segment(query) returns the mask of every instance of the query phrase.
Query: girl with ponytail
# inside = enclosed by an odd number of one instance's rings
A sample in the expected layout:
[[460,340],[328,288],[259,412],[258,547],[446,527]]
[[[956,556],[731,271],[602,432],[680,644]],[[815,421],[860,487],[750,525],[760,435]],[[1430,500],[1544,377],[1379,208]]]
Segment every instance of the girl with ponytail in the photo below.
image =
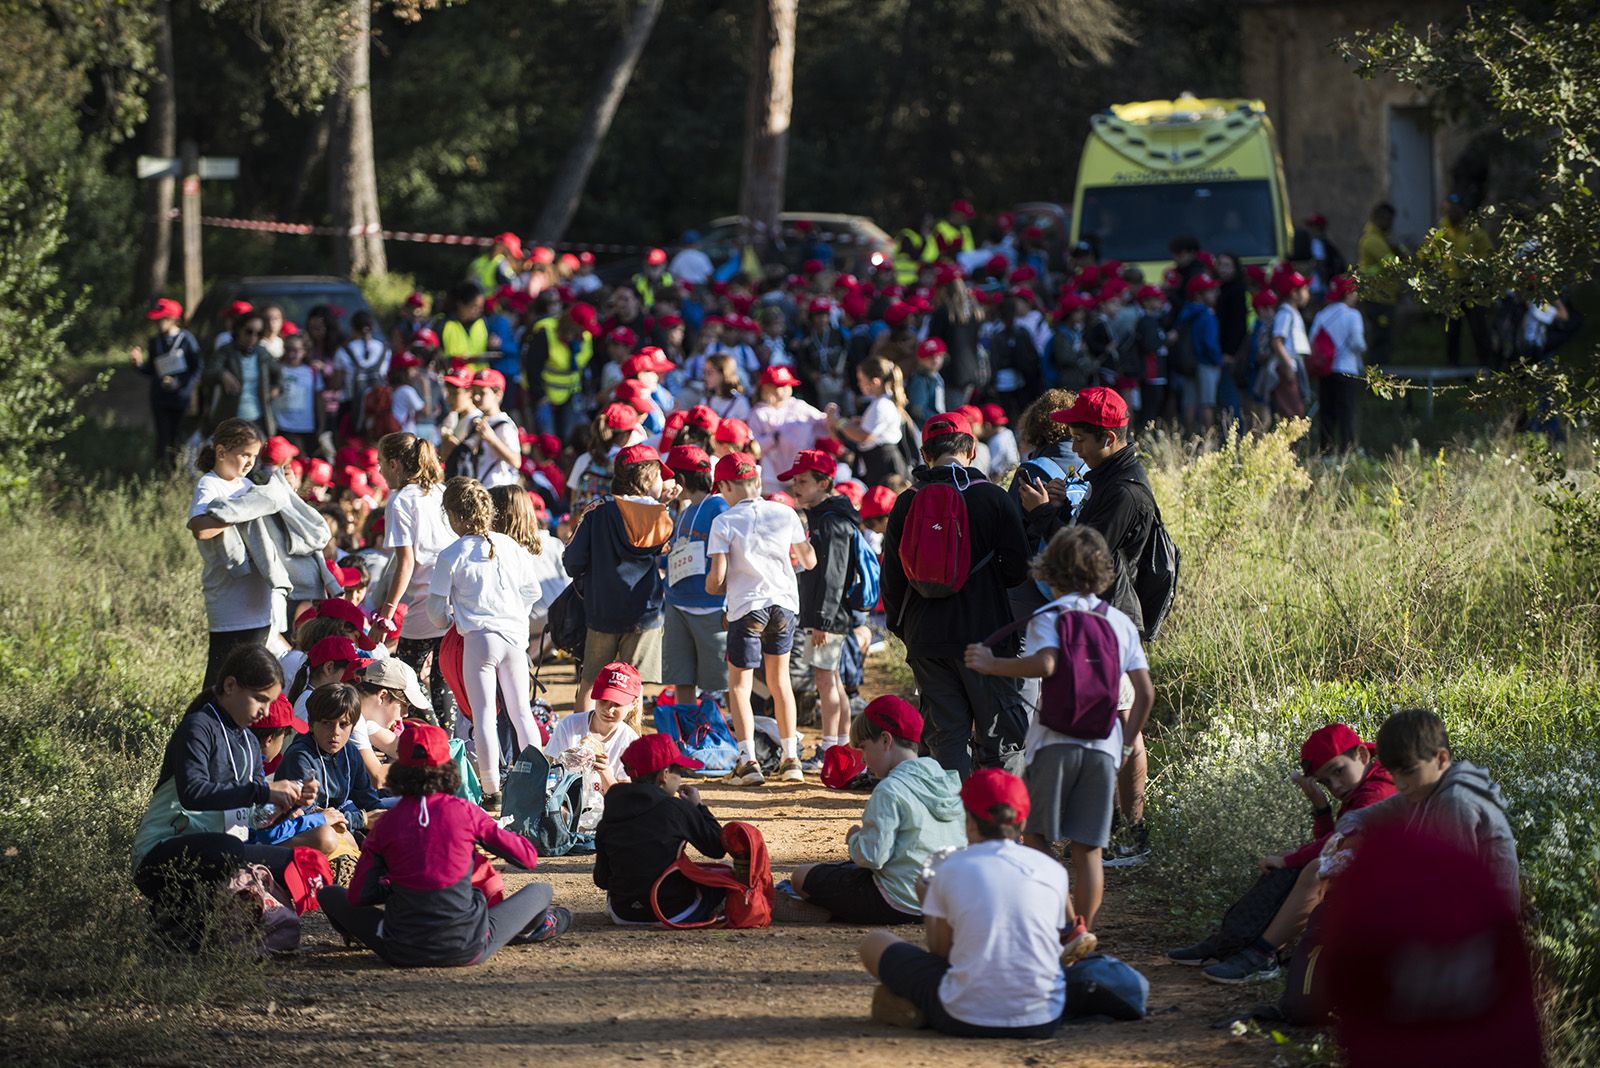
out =
[[904,384],[900,368],[894,363],[881,357],[870,357],[861,363],[857,371],[858,390],[867,401],[862,415],[847,422],[840,419],[836,408],[830,406],[830,428],[854,447],[858,457],[858,473],[868,486],[881,485],[891,475],[906,476],[907,467],[902,444],[909,431]]

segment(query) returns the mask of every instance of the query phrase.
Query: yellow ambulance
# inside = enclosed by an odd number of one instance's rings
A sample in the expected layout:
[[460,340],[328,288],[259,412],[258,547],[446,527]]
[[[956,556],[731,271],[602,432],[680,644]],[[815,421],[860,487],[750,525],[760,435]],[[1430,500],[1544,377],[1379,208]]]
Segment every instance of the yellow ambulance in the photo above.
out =
[[1148,281],[1157,282],[1169,262],[1168,241],[1179,235],[1193,236],[1211,253],[1233,252],[1245,264],[1263,264],[1288,257],[1292,227],[1281,162],[1272,127],[1261,101],[1236,99],[1199,99],[1186,94],[1177,99],[1115,105],[1091,118],[1091,131],[1081,155],[1072,222],[1072,241],[1088,240],[1102,258],[1142,266]]

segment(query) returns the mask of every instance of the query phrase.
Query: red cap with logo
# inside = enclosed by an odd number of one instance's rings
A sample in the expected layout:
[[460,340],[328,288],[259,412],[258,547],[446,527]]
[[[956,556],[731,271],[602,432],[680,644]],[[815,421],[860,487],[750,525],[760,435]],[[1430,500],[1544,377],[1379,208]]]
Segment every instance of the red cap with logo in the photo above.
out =
[[1356,279],[1349,275],[1339,275],[1330,280],[1328,288],[1328,298],[1330,302],[1343,300],[1351,294],[1356,292],[1358,287]]
[[876,698],[864,708],[862,715],[874,726],[893,735],[897,738],[915,743],[921,741],[924,727],[924,718],[918,710],[903,698],[891,693]]
[[651,389],[635,378],[622,380],[614,389],[614,395],[617,401],[627,403],[642,413],[655,409]]
[[779,475],[780,481],[790,481],[803,471],[810,471],[832,480],[838,472],[838,464],[835,458],[823,450],[815,449],[799,450],[791,467]]
[[777,387],[792,387],[801,385],[801,380],[789,367],[781,365],[774,365],[762,370],[759,381],[761,385]]
[[831,301],[824,297],[818,297],[811,300],[808,305],[808,314],[814,315],[819,314],[828,314],[832,311],[833,305]]
[[658,248],[651,248],[647,254],[645,263],[649,266],[661,266],[666,264],[667,260],[667,255],[664,249]]
[[963,412],[956,411],[938,414],[929,418],[923,426],[923,440],[927,441],[943,436],[958,434],[973,435],[972,426]]
[[714,410],[704,404],[691,407],[685,414],[684,425],[692,426],[710,433],[714,434],[720,423],[721,419]]
[[1272,282],[1272,287],[1282,299],[1296,290],[1310,284],[1310,280],[1302,274],[1292,269],[1288,269],[1274,275]]
[[721,418],[713,435],[714,441],[733,445],[741,448],[752,440],[752,433],[747,423],[737,418]]
[[704,769],[704,763],[682,753],[675,741],[667,734],[655,733],[639,737],[625,749],[622,758],[623,767],[633,779],[647,778],[669,768],[677,767],[692,770]]
[[602,413],[607,428],[615,430],[631,430],[637,427],[640,416],[638,409],[627,403],[615,402],[606,406]]
[[644,371],[665,374],[675,369],[677,365],[665,356],[663,350],[655,346],[645,346],[622,364],[622,372],[628,378],[634,378],[639,371]]
[[1125,400],[1113,389],[1106,387],[1089,387],[1079,392],[1073,404],[1067,408],[1053,412],[1050,417],[1054,421],[1066,424],[1083,424],[1104,428],[1124,428],[1128,422],[1128,409]]
[[961,788],[960,797],[968,813],[979,820],[991,820],[991,809],[1000,805],[1010,806],[1016,814],[1016,822],[1025,823],[1031,807],[1026,787],[1020,778],[997,768],[984,768],[973,773]]
[[[732,452],[721,457],[716,463],[713,480],[717,483],[743,481],[760,478],[760,468],[756,461],[748,454],[740,452]],[[729,421],[725,420],[723,425],[726,426]]]
[[320,487],[329,487],[332,482],[332,466],[330,462],[321,458],[313,458],[310,462],[308,469],[307,478],[312,485]]
[[491,368],[478,371],[474,376],[472,382],[474,387],[483,387],[497,390],[504,392],[506,385],[506,379],[502,373]]
[[884,486],[875,486],[869,489],[860,508],[861,514],[864,519],[869,519],[883,517],[889,515],[894,506],[896,495],[893,491]]
[[591,698],[621,704],[630,704],[641,696],[642,690],[641,676],[633,665],[623,662],[611,662],[601,668],[591,689]]
[[[620,465],[628,465],[649,462],[661,463],[662,459],[656,449],[648,444],[636,444],[619,450],[615,461]],[[671,471],[663,466],[662,477],[669,480],[674,477]]]
[[398,739],[396,760],[398,764],[413,767],[439,767],[451,762],[449,736],[443,729],[419,720],[404,720],[403,728]]
[[709,475],[714,468],[708,453],[696,445],[676,445],[671,447],[665,459],[665,467],[676,473],[695,472]]
[[1186,285],[1185,290],[1187,295],[1193,297],[1210,290],[1220,288],[1220,283],[1208,273],[1199,273],[1190,278]]
[[918,359],[930,359],[947,353],[947,347],[944,341],[937,337],[928,337],[918,344],[917,351]]
[[1312,733],[1301,746],[1300,755],[1302,768],[1306,774],[1313,775],[1328,762],[1352,749],[1365,744],[1357,732],[1345,724],[1336,722],[1320,728]]
[[168,298],[160,298],[154,304],[146,316],[147,320],[156,321],[163,319],[181,319],[183,315],[183,309],[181,304],[175,300]]

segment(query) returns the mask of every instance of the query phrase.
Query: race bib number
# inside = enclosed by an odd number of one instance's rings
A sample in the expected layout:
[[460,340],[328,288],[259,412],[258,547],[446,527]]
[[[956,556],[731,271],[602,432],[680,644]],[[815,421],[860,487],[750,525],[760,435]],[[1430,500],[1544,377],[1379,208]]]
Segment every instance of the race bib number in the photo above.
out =
[[248,841],[250,831],[251,805],[238,808],[232,808],[224,811],[224,833],[243,841]]
[[706,575],[708,568],[705,542],[687,538],[669,552],[667,572],[669,585],[676,585],[681,581],[688,578]]

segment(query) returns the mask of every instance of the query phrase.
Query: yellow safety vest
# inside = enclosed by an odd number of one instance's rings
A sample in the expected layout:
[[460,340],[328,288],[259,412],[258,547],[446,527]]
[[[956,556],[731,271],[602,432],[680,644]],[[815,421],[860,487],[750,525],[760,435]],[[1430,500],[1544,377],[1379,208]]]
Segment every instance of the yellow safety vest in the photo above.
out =
[[472,260],[468,269],[468,277],[478,284],[485,296],[492,296],[500,287],[499,266],[508,260],[503,254],[486,253]]
[[932,239],[926,242],[923,253],[923,261],[934,262],[941,257],[943,248],[951,247],[954,252],[968,252],[973,250],[975,246],[970,228],[966,226],[957,227],[945,220],[940,220],[935,225]]
[[920,259],[925,253],[928,243],[922,233],[906,227],[901,232],[893,258],[896,274],[896,282],[903,287],[915,285],[920,270]]
[[575,354],[572,347],[559,339],[557,332],[558,318],[548,317],[534,322],[533,327],[546,335],[548,353],[541,375],[541,379],[546,399],[553,405],[563,405],[580,390],[583,370],[590,364],[593,354],[593,338],[586,332]]
[[453,319],[445,322],[440,333],[442,353],[449,357],[464,357],[477,369],[487,366],[488,360],[483,358],[488,349],[488,330],[484,319],[480,318],[467,325]]
[[669,287],[673,285],[673,278],[669,272],[664,271],[654,285],[645,273],[636,274],[633,279],[633,285],[646,311],[653,307],[656,297],[656,286]]

